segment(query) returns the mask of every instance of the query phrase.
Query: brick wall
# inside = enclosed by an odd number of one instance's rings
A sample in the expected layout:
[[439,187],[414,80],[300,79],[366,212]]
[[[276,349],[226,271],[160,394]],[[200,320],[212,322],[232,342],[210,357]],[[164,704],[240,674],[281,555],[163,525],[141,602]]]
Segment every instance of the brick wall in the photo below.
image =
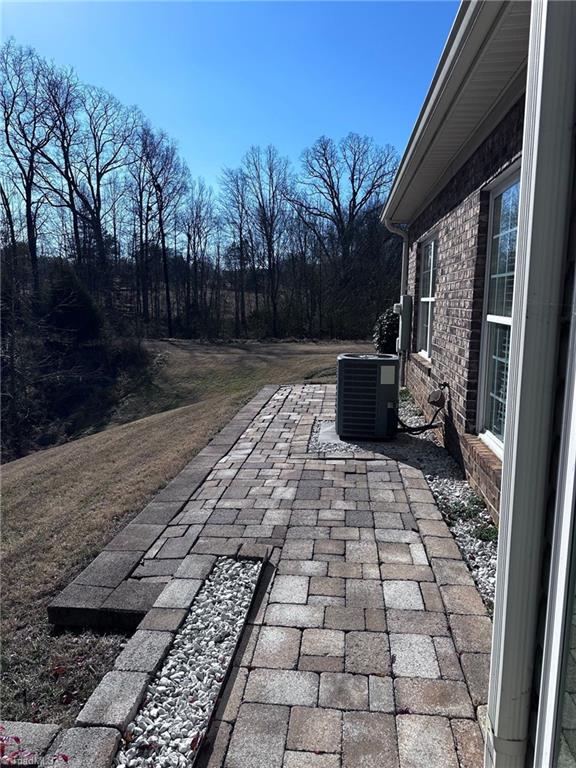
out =
[[[501,463],[476,435],[477,402],[490,195],[483,189],[519,157],[521,152],[524,102],[522,98],[474,154],[430,203],[410,226],[409,239],[408,291],[414,298],[414,314],[412,326],[412,351],[406,365],[406,384],[427,415],[432,415],[426,400],[429,391],[445,381],[450,384],[450,397],[445,413],[443,438],[446,446],[465,469],[470,483],[482,494],[495,517],[498,512]],[[436,294],[430,362],[418,355],[417,340],[421,242],[434,235],[437,242]]]

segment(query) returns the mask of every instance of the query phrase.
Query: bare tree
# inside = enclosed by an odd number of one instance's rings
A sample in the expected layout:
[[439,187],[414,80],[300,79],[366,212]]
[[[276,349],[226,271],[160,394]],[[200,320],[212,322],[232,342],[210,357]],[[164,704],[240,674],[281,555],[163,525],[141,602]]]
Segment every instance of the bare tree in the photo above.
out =
[[19,47],[12,41],[8,41],[0,51],[0,96],[3,121],[4,147],[2,154],[6,161],[10,160],[14,164],[18,179],[18,189],[24,200],[27,242],[33,280],[34,293],[38,294],[39,288],[37,233],[37,213],[42,198],[38,196],[37,179],[39,154],[51,139],[52,127],[45,119],[47,109],[40,83],[40,62],[33,50]]
[[185,310],[186,324],[193,334],[197,333],[199,316],[202,315],[202,324],[206,325],[207,301],[207,282],[205,278],[209,239],[216,225],[216,217],[213,190],[201,179],[190,183],[188,193],[184,202],[182,219],[186,237],[186,281]]
[[143,322],[146,326],[150,320],[149,291],[149,270],[150,266],[149,241],[151,222],[154,204],[154,191],[148,170],[148,163],[144,139],[145,131],[141,128],[131,148],[131,161],[128,166],[128,174],[129,178],[127,188],[132,214],[134,218],[134,237],[133,252],[136,270],[136,293],[139,299]]
[[239,300],[238,323],[244,336],[248,333],[246,309],[246,270],[249,259],[250,239],[251,234],[250,229],[249,193],[247,176],[242,168],[224,170],[221,182],[221,207],[224,219],[230,229],[238,258],[238,292]]
[[77,261],[81,262],[87,256],[83,234],[88,230],[93,238],[97,263],[92,270],[108,304],[112,301],[110,291],[111,285],[109,256],[105,230],[117,201],[118,178],[132,160],[130,148],[136,138],[140,117],[138,111],[125,107],[105,90],[88,86],[79,86],[73,73],[45,65],[40,72],[46,107],[46,118],[51,122],[54,141],[42,147],[42,178],[55,206],[66,206],[70,212]]
[[79,202],[75,167],[76,155],[81,139],[81,87],[72,71],[60,69],[51,64],[43,63],[39,74],[46,106],[45,119],[52,131],[52,141],[40,150],[41,161],[39,169],[42,182],[48,193],[51,206],[66,209],[70,212],[75,255],[78,265],[82,262],[82,247]]
[[170,217],[174,216],[177,208],[187,190],[187,175],[186,170],[177,152],[176,146],[163,131],[156,132],[147,126],[142,131],[142,141],[143,151],[151,183],[154,190],[156,211],[159,232],[164,281],[167,327],[169,337],[173,335],[173,324],[167,242],[167,228]]
[[265,248],[268,289],[268,297],[270,302],[271,318],[270,332],[273,337],[278,336],[278,297],[280,272],[279,267],[279,245],[283,232],[285,220],[288,183],[288,161],[280,156],[276,148],[269,145],[264,151],[258,147],[251,147],[243,161],[243,168],[253,201],[252,214]]
[[382,148],[376,145],[371,138],[351,132],[337,144],[331,139],[325,136],[320,137],[311,148],[305,150],[302,156],[303,173],[300,181],[304,194],[300,197],[291,197],[297,208],[304,213],[312,227],[318,219],[329,221],[334,227],[337,234],[341,258],[345,264],[350,257],[357,225],[362,214],[372,206],[383,200],[394,178],[398,160],[394,148],[388,145]]

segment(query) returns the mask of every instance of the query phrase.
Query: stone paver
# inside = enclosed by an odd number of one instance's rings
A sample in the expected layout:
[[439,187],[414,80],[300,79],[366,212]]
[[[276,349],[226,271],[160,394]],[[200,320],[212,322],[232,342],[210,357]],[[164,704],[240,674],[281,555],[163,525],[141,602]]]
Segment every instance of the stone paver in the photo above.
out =
[[194,554],[185,557],[182,561],[175,573],[176,578],[203,579],[207,577],[213,567],[216,559],[215,556]]
[[395,633],[422,634],[440,636],[449,634],[447,617],[444,613],[415,610],[388,610],[387,617],[388,630]]
[[212,725],[208,732],[207,737],[198,762],[198,768],[219,768],[223,765],[228,747],[232,730],[232,726],[228,723],[223,721],[215,721]]
[[431,559],[431,565],[435,575],[438,585],[473,585],[474,581],[469,570],[464,562],[457,560],[453,560],[438,558]]
[[470,720],[466,720],[452,719],[451,724],[452,730],[460,762],[460,768],[483,768],[484,764],[484,745],[483,738],[478,723]]
[[474,717],[474,711],[467,687],[462,681],[433,680],[420,678],[396,678],[395,683],[396,703],[399,709],[411,712],[416,714],[441,715],[448,717]]
[[115,661],[114,668],[121,671],[139,671],[151,674],[157,670],[168,651],[172,641],[172,633],[164,631],[137,630]]
[[202,585],[202,581],[195,579],[173,579],[165,588],[158,597],[154,604],[154,608],[167,608],[184,609],[189,608],[195,597]]
[[279,575],[275,578],[273,588],[270,597],[270,603],[276,603],[304,604],[307,602],[309,578],[302,576],[285,576]]
[[464,676],[468,686],[473,703],[475,706],[487,704],[490,661],[490,656],[486,653],[462,653],[460,659]]
[[302,707],[292,707],[290,718],[287,745],[288,750],[314,751],[340,753],[341,749],[341,712],[337,710]]
[[318,675],[313,672],[280,670],[257,669],[250,672],[243,697],[247,701],[274,704],[301,705],[312,706],[316,705],[318,697]]
[[383,768],[399,768],[395,720],[393,716],[379,713],[357,713],[349,712],[344,714],[343,733],[343,768]]
[[390,675],[390,657],[388,637],[385,632],[379,633],[365,631],[363,632],[349,632],[346,636],[346,653],[345,668],[347,672],[366,674]]
[[248,670],[243,667],[234,667],[231,674],[229,681],[226,687],[226,695],[221,701],[216,714],[216,719],[226,722],[234,722],[238,714],[239,708],[242,702],[248,675]]
[[436,655],[442,678],[446,679],[463,680],[464,677],[459,658],[456,652],[452,637],[433,637]]
[[331,754],[319,754],[308,752],[304,752],[286,751],[284,759],[283,768],[340,768],[341,765],[339,755]]
[[325,627],[336,629],[347,630],[364,629],[366,625],[365,620],[365,613],[363,609],[359,608],[337,607],[327,607],[325,615]]
[[323,673],[320,677],[319,705],[323,707],[334,708],[346,710],[368,710],[368,677],[361,675],[355,675],[348,673]]
[[303,633],[302,640],[301,651],[302,655],[319,656],[344,656],[345,636],[344,632],[338,630],[324,629],[305,629]]
[[[49,751],[52,755],[63,754],[68,757],[68,764],[77,768],[105,768],[111,764],[120,741],[121,734],[115,728],[99,727],[74,727],[63,731],[53,744]],[[58,759],[54,764],[58,764]]]
[[112,616],[120,622],[122,615],[126,616],[126,622],[129,623],[129,617],[133,617],[136,623],[142,619],[147,612],[153,607],[156,600],[165,587],[164,583],[130,578],[119,585],[105,600],[100,609],[101,613],[105,616]]
[[[24,749],[39,758],[47,753],[50,745],[60,730],[61,726],[49,723],[44,724],[16,721],[2,721],[2,725],[5,729],[3,736],[9,739],[19,739],[17,745],[20,749]],[[14,745],[12,749],[16,748],[14,741],[10,741],[9,744]],[[8,752],[13,751],[9,747]]]
[[450,615],[449,620],[453,635],[455,644],[459,653],[468,652],[489,653],[491,648],[491,639],[492,625],[490,619],[485,616]]
[[167,608],[152,608],[138,625],[138,629],[155,631],[174,632],[179,628],[187,616],[187,612],[185,609]]
[[146,686],[149,680],[146,674],[138,672],[113,671],[106,674],[78,715],[75,725],[102,726],[116,728],[122,732],[134,716],[143,698]]
[[337,454],[311,454],[307,447],[317,419],[326,423],[334,420],[335,388],[323,384],[264,388],[156,497],[52,603],[48,612],[53,623],[139,629],[78,717],[85,727],[68,730],[97,731],[90,725],[111,725],[120,730],[144,690],[146,678],[156,667],[219,555],[270,560],[260,602],[253,607],[211,730],[212,746],[199,763],[206,768],[368,768],[374,765],[407,768],[480,768],[481,740],[474,709],[485,702],[492,626],[473,580],[419,468],[386,457],[386,443],[378,453],[349,449]]
[[115,588],[126,579],[141,559],[144,551],[148,547],[143,547],[141,551],[104,551],[98,555],[82,573],[75,580],[76,584],[90,585],[96,587],[106,587]]
[[353,607],[375,608],[380,609],[384,608],[384,603],[381,585],[378,581],[370,580],[346,579],[346,607]]
[[421,592],[417,583],[413,581],[390,580],[383,583],[384,598],[387,609],[418,610],[424,610],[424,605]]
[[257,667],[289,669],[296,669],[298,660],[302,633],[298,629],[282,627],[264,626],[260,630],[252,661],[252,666]]
[[450,614],[481,615],[486,615],[486,608],[475,586],[466,586],[446,585],[439,588],[447,611]]
[[225,768],[282,768],[284,749],[290,710],[285,706],[274,706],[248,703],[242,705],[234,729],[224,764]]
[[400,715],[396,718],[401,768],[423,768],[427,766],[434,766],[434,768],[459,768],[459,766],[449,720],[442,717],[429,717],[417,715]]
[[143,552],[147,550],[165,530],[165,526],[161,525],[132,523],[128,525],[113,538],[106,547],[106,551],[130,551],[135,550]]
[[370,675],[369,680],[369,707],[370,711],[376,711],[394,714],[395,710],[393,684],[392,678]]
[[390,634],[390,651],[393,659],[392,664],[393,672],[396,677],[407,677],[440,678],[440,672],[434,644],[431,637],[421,634]]
[[310,605],[305,606],[301,605],[275,604],[268,607],[265,616],[265,622],[272,625],[292,627],[321,627],[324,619],[324,609],[318,606]]

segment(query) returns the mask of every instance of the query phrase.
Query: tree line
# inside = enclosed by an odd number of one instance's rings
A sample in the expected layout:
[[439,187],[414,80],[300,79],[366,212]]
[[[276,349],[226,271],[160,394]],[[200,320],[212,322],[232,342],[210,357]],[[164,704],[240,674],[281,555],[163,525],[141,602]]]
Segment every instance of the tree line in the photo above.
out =
[[323,136],[304,152],[297,170],[273,147],[250,147],[237,168],[224,168],[217,191],[193,177],[173,138],[152,127],[137,108],[125,106],[105,90],[80,83],[72,70],[57,67],[10,40],[1,50],[3,140],[0,188],[4,263],[23,297],[38,296],[56,258],[69,264],[113,324],[151,335],[214,336],[366,336],[383,305],[394,297],[398,274],[398,244],[379,223],[378,213],[398,165],[393,147],[378,147],[370,138],[351,133],[339,142]]
[[[393,301],[398,291],[401,243],[382,226],[379,215],[397,166],[397,155],[392,146],[379,147],[371,138],[351,133],[339,141],[323,136],[303,152],[297,168],[274,147],[250,147],[236,168],[223,168],[217,190],[194,177],[172,137],[151,125],[138,108],[124,105],[106,90],[82,83],[72,69],[59,67],[10,39],[0,50],[2,130],[0,188],[0,241],[2,264],[2,364],[8,379],[2,393],[19,389],[18,370],[38,366],[38,361],[23,364],[30,339],[42,334],[76,343],[78,330],[67,326],[83,323],[82,312],[101,315],[95,325],[119,337],[250,338],[279,337],[366,338],[377,316]],[[54,316],[67,316],[64,324],[52,324]]]

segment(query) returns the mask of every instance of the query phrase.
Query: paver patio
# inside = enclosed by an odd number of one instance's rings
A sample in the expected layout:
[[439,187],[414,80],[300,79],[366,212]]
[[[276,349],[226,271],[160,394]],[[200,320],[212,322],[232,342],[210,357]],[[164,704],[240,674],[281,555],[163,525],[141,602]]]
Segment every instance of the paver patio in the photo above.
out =
[[149,610],[168,581],[172,584],[139,628],[162,628],[162,621],[179,621],[217,555],[269,557],[276,568],[256,615],[247,627],[235,669],[210,734],[211,747],[199,764],[213,768],[354,768],[481,767],[483,746],[476,709],[486,701],[491,624],[476,588],[419,468],[376,453],[312,454],[307,451],[315,420],[334,419],[335,387],[306,385],[269,389],[259,395],[229,433],[217,438],[188,472],[195,475],[193,493],[181,475],[91,565],[56,602],[54,615],[63,616],[74,600],[96,612],[115,604],[125,611]]

